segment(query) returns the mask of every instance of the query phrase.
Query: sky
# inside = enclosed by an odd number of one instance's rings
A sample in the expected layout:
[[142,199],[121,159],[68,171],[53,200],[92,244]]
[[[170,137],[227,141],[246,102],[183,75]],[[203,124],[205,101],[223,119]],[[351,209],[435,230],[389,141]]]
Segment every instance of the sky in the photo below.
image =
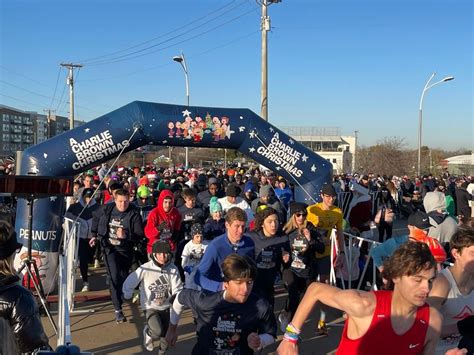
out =
[[[406,149],[417,148],[419,103],[425,85],[432,73],[436,72],[432,84],[451,75],[456,79],[436,85],[425,92],[423,103],[423,145],[449,150],[473,148],[473,6],[471,0],[285,0],[267,7],[272,27],[268,35],[268,121],[278,127],[295,126],[340,127],[343,135],[352,135],[358,130],[359,145],[370,146],[387,137],[403,138]],[[67,71],[60,63],[84,64],[81,69],[75,71],[75,119],[89,121],[136,100],[176,104],[186,104],[184,71],[171,57],[184,53],[188,68],[190,88],[190,104],[198,106],[248,108],[260,114],[261,66],[261,35],[260,28],[261,6],[254,0],[159,0],[99,0],[63,1],[41,0],[0,0],[1,59],[0,64],[0,104],[30,111],[56,110],[57,114],[67,116],[69,109],[66,81]]]

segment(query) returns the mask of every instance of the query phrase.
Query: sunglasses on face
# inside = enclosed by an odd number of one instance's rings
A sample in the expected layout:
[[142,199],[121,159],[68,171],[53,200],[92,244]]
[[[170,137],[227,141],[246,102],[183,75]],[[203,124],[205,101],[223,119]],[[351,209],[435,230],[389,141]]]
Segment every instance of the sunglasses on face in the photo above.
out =
[[295,213],[296,217],[301,217],[302,216],[306,217],[307,215],[307,213],[296,213],[296,215]]

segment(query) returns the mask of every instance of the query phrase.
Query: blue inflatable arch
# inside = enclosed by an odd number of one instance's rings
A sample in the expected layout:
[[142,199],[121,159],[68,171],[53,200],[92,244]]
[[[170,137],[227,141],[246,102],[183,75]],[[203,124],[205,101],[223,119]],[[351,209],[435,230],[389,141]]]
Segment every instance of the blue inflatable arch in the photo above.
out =
[[[135,101],[83,125],[32,147],[24,151],[20,171],[21,176],[33,173],[39,176],[73,176],[117,156],[124,147],[126,152],[148,144],[163,146],[179,146],[236,149],[295,184],[297,200],[312,203],[318,199],[320,189],[323,183],[330,181],[332,174],[332,165],[326,160],[293,139],[248,109],[185,106]],[[64,208],[64,199],[52,197],[38,200],[34,203],[33,224],[33,248],[37,250],[58,251]],[[23,244],[27,244],[27,222],[28,208],[25,200],[19,200],[17,211],[16,230]]]

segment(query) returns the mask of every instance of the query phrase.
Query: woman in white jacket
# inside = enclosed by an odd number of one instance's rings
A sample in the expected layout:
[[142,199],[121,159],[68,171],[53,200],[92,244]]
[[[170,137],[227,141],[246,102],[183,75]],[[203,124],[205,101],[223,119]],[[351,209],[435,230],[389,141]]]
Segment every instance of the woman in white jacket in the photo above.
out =
[[153,341],[159,341],[158,354],[164,354],[168,346],[165,339],[165,335],[169,325],[170,313],[169,309],[174,297],[183,287],[179,272],[177,268],[171,261],[171,249],[169,243],[160,241],[156,241],[152,247],[152,252],[150,255],[150,261],[142,265],[128,276],[123,285],[123,293],[125,299],[131,299],[135,288],[140,284],[140,304],[145,313],[146,319],[146,324],[143,331],[144,337],[144,346],[149,351],[153,351],[154,347]]

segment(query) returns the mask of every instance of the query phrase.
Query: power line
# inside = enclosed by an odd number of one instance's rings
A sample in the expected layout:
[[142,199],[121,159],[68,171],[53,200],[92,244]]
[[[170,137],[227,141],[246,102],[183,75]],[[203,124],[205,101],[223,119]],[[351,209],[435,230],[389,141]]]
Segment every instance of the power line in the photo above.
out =
[[[41,104],[34,103],[20,99],[17,98],[12,96],[1,93],[0,92],[0,96],[2,96],[13,100],[37,107],[41,108],[38,111],[45,106],[39,105]],[[67,114],[67,111],[66,111],[60,110],[62,111],[55,111],[57,112]],[[89,119],[91,119],[88,117],[83,117]],[[52,111],[54,111],[53,109]]]
[[[245,12],[240,15],[233,18],[220,24],[198,34],[183,40],[167,46],[145,53],[136,55],[137,56],[128,57],[129,54],[122,56],[118,57],[114,59],[89,64],[90,66],[95,65],[106,65],[118,62],[120,62],[137,58],[152,54],[178,45],[187,42],[191,40],[202,36],[219,28],[223,27],[223,26],[251,13],[256,11],[256,9],[252,9]],[[151,46],[147,50],[170,41],[182,35],[178,35],[161,43]]]
[[54,91],[53,95],[49,108],[49,112],[51,112],[51,107],[52,109],[53,102],[55,98],[57,89],[60,76],[60,75],[62,68],[60,65],[59,69],[56,82]]
[[[135,71],[121,75],[103,77],[99,78],[86,79],[82,79],[81,82],[90,82],[106,80],[112,79],[123,78],[128,76],[132,76],[140,73],[168,66],[174,64],[171,62],[167,62],[164,64],[156,65],[151,67]],[[193,58],[201,56],[218,49],[223,48],[239,41],[243,39],[247,38],[260,32],[260,30],[256,30],[236,38],[232,40],[204,51],[187,57],[189,58]]]
[[[231,5],[236,0],[234,0],[229,3],[217,9],[212,11],[204,16],[197,19],[193,21],[189,22],[185,25],[174,29],[162,35],[155,37],[151,39],[137,44],[124,49],[113,52],[99,56],[94,57],[81,60],[77,61],[83,63],[97,61],[95,60],[121,53],[141,46],[173,33],[179,30],[190,26],[194,24],[203,20],[209,16]],[[232,10],[240,6],[246,2],[242,2],[242,3],[235,7],[230,10]],[[226,13],[228,12],[224,12],[224,14]]]
[[[44,98],[49,99],[47,100],[52,99],[51,103],[51,107],[53,103],[53,101],[57,101],[54,97],[52,98],[49,96],[48,96],[34,92],[30,90],[11,83],[3,80],[0,80],[0,82],[6,84],[34,95]],[[90,108],[78,105],[75,106],[77,107],[81,107],[79,108],[84,109],[92,112],[101,113],[101,112],[97,110],[91,109]],[[50,107],[49,109],[52,111],[54,111]]]

